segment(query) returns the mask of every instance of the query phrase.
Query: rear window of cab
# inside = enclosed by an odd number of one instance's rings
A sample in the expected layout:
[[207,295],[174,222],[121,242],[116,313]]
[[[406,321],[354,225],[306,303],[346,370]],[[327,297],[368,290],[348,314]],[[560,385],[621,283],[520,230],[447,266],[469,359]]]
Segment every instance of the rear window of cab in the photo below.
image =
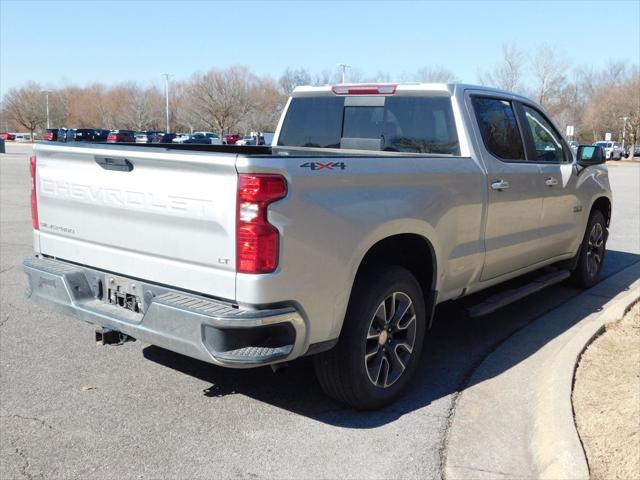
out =
[[459,155],[460,151],[450,97],[441,97],[397,96],[378,97],[369,106],[366,101],[353,104],[345,101],[345,96],[293,97],[283,123],[278,141],[278,146],[328,148],[341,148],[410,153],[426,153],[450,155]]

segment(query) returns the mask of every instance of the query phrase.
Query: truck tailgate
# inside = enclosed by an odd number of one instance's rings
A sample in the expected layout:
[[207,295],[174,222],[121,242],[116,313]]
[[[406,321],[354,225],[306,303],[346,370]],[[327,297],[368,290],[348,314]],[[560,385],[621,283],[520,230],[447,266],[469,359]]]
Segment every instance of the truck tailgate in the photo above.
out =
[[36,234],[36,250],[43,254],[128,276],[233,300],[235,296],[235,222],[237,178],[234,153],[183,152],[131,146],[63,146],[39,144],[35,150],[37,158],[37,196],[40,232]]

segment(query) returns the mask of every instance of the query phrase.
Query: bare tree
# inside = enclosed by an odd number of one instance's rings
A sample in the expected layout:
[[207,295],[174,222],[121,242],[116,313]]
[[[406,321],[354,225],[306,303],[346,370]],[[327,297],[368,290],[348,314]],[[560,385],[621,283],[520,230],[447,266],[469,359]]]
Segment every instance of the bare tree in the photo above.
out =
[[8,116],[18,125],[27,129],[30,133],[33,140],[35,130],[46,125],[46,105],[44,96],[40,85],[35,82],[28,82],[25,86],[9,90],[5,97],[5,109]]
[[371,77],[371,81],[377,83],[389,83],[393,80],[390,74],[386,72],[381,71],[377,71],[375,75]]
[[547,109],[556,102],[566,83],[566,73],[569,67],[568,62],[561,58],[556,49],[549,45],[545,44],[539,46],[531,59],[531,67],[533,79],[533,95],[538,103]]
[[618,120],[622,122],[622,129],[625,135],[625,140],[630,147],[631,155],[633,155],[634,147],[639,144],[638,134],[640,133],[640,74],[636,73],[623,84],[617,87],[612,94],[612,100],[615,106],[615,114]]
[[241,120],[249,110],[251,105],[251,98],[250,93],[256,81],[256,77],[245,66],[233,66],[225,70],[211,70],[207,73],[194,75],[190,83],[190,94],[191,98],[190,107],[197,120],[211,129],[219,132],[221,136],[236,128]]
[[325,85],[333,83],[339,83],[341,79],[340,74],[337,70],[324,69],[321,71],[316,73],[313,78],[313,85]]
[[159,121],[162,117],[164,112],[161,92],[156,88],[152,87],[144,88],[134,83],[129,83],[121,86],[122,92],[125,96],[125,102],[121,112],[120,123],[130,128],[143,131],[159,127]]
[[426,66],[417,70],[417,72],[412,76],[415,81],[430,83],[446,83],[455,81],[455,75],[449,70],[441,66],[437,66],[433,67]]
[[[359,67],[355,67],[351,66],[353,67],[347,69],[345,73],[345,79],[346,83],[361,83],[365,82],[365,77],[363,71]],[[340,68],[335,71],[334,78],[339,78],[341,83],[342,77],[342,71]]]
[[280,90],[278,84],[272,79],[269,77],[257,80],[255,85],[251,90],[250,94],[251,98],[251,106],[247,114],[241,122],[241,126],[245,132],[250,131],[274,132],[283,109],[287,98]]
[[172,85],[172,93],[170,97],[170,120],[172,125],[174,125],[174,130],[178,132],[186,132],[193,133],[197,127],[197,120],[193,113],[193,108],[191,108],[190,86],[188,82],[180,81],[174,81]]
[[309,85],[312,83],[310,74],[306,69],[302,68],[294,70],[287,68],[278,81],[280,88],[284,95],[289,96],[293,91],[295,87],[303,85]]
[[481,84],[491,86],[505,90],[519,92],[522,88],[521,81],[526,61],[525,53],[514,44],[502,44],[502,58],[496,63],[491,71],[481,72],[479,75],[479,80]]

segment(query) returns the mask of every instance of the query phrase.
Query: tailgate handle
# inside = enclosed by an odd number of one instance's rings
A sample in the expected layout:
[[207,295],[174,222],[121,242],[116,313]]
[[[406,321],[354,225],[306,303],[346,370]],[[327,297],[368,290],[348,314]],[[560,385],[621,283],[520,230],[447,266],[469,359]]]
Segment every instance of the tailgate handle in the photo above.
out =
[[133,170],[133,164],[128,159],[120,158],[104,157],[100,157],[96,156],[94,158],[96,162],[103,168],[109,170],[129,172]]

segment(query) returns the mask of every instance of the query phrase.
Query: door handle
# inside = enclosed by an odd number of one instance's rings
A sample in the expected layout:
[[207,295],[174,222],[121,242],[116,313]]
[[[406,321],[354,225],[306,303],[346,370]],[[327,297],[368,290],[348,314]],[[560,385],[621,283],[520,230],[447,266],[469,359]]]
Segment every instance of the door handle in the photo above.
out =
[[510,183],[507,181],[501,179],[501,180],[494,181],[491,185],[492,190],[496,190],[500,191],[506,189],[510,187]]
[[127,159],[119,158],[101,157],[95,156],[94,158],[95,162],[99,164],[103,168],[107,170],[119,171],[128,172],[132,171],[134,167],[132,163]]
[[558,181],[553,177],[549,177],[545,179],[545,185],[546,185],[550,187],[554,186],[558,184]]

